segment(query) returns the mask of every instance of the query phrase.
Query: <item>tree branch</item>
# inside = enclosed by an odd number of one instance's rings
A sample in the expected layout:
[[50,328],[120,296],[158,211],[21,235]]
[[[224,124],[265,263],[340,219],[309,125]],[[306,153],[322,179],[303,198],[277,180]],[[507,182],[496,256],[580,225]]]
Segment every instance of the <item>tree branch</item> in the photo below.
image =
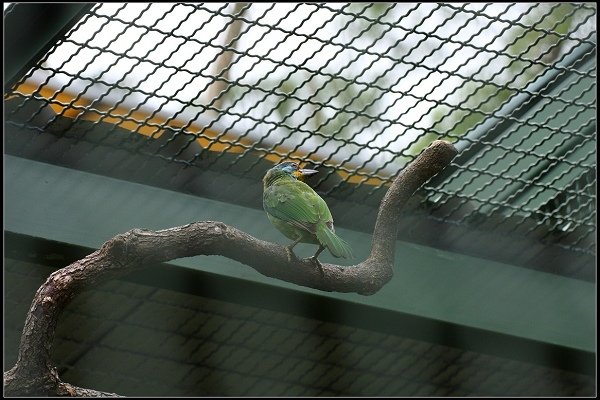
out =
[[63,309],[73,297],[87,287],[152,263],[163,262],[178,258],[200,255],[221,255],[238,261],[251,267],[263,275],[309,287],[326,291],[353,292],[370,296],[384,286],[393,277],[394,254],[400,211],[409,198],[420,186],[447,166],[456,154],[455,146],[443,141],[435,141],[398,175],[387,192],[380,206],[373,236],[371,252],[367,260],[350,267],[323,263],[324,276],[310,261],[296,260],[288,261],[286,247],[263,241],[222,222],[204,221],[158,231],[135,229],[116,236],[108,241],[97,251],[53,273],[36,293],[26,319],[21,340],[17,362],[12,369],[4,373],[5,395],[35,395],[116,396],[113,394],[80,388],[61,381],[50,359],[50,352],[58,319]]

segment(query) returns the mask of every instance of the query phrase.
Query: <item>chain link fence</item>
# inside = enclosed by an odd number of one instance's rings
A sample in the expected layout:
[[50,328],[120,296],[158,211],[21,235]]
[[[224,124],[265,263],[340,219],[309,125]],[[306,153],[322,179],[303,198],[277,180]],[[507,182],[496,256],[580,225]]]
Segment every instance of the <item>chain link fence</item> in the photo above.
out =
[[[102,166],[104,173],[118,175],[125,169],[146,176],[176,175],[185,189],[188,179],[184,171],[220,171],[257,182],[268,166],[286,159],[318,166],[321,172],[310,184],[327,198],[376,207],[391,179],[435,138],[453,142],[461,152],[449,168],[422,188],[408,212],[453,226],[523,237],[533,243],[554,244],[576,255],[596,256],[596,5],[592,3],[222,3],[104,3],[95,5],[5,94],[6,124],[20,132],[20,141],[6,140],[10,153],[21,155],[36,147],[34,158],[44,153],[49,135],[71,140],[70,146],[80,145],[77,155],[62,151],[52,162],[83,164],[93,150],[101,147],[104,155],[92,164]],[[349,205],[335,213],[337,220],[351,219],[357,211]],[[138,165],[113,157],[116,151],[140,157]],[[258,196],[243,189],[235,191],[238,201]]]

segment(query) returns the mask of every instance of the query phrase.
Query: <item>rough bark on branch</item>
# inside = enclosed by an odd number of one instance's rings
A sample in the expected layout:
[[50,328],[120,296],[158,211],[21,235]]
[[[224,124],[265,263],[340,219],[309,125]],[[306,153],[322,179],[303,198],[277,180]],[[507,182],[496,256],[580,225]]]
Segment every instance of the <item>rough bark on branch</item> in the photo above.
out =
[[351,292],[367,295],[375,293],[393,277],[394,254],[400,211],[409,198],[420,186],[447,166],[456,154],[455,146],[443,141],[435,141],[398,175],[388,190],[381,203],[373,235],[371,253],[367,259],[351,267],[346,267],[323,263],[324,276],[311,262],[298,259],[289,262],[285,246],[259,240],[244,232],[220,222],[204,221],[158,231],[135,229],[116,236],[108,241],[97,251],[53,273],[36,293],[26,319],[21,339],[17,364],[4,374],[5,395],[59,395],[82,396],[116,396],[112,394],[77,387],[61,381],[50,359],[50,352],[58,319],[63,309],[73,297],[87,287],[152,263],[163,262],[178,258],[200,255],[221,255],[238,261],[267,276],[301,285],[326,291]]

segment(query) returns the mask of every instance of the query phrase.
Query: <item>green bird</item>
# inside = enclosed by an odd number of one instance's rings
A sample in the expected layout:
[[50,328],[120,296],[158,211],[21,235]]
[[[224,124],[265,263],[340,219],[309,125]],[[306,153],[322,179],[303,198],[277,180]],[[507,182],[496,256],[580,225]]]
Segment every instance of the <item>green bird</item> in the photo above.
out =
[[316,258],[326,247],[334,257],[353,258],[350,245],[334,233],[333,219],[330,211],[324,200],[309,186],[303,182],[298,180],[296,176],[305,176],[315,174],[317,170],[305,169],[300,169],[298,164],[293,162],[283,162],[270,169],[264,176],[263,206],[271,223],[282,233],[294,242],[287,247],[288,259],[296,258],[293,249],[300,242],[320,245],[318,249],[310,259],[316,264],[323,274],[322,264]]

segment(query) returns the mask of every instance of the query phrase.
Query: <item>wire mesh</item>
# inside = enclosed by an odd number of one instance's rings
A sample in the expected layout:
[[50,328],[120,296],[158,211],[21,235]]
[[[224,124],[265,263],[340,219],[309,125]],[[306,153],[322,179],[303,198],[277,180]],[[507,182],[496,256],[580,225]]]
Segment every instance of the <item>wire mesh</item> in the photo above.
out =
[[[380,197],[392,178],[435,138],[453,141],[461,153],[446,172],[422,187],[420,201],[411,212],[422,213],[445,223],[521,234],[543,243],[555,243],[576,253],[595,255],[596,204],[596,60],[596,3],[412,3],[102,3],[95,6],[4,95],[12,103],[6,115],[7,124],[37,133],[16,152],[23,152],[50,132],[95,146],[106,146],[165,161],[157,170],[145,170],[146,174],[158,174],[169,165],[223,171],[243,177],[264,173],[264,161],[298,160],[320,166],[323,171],[312,184],[322,195],[335,197],[351,186],[349,201],[361,204]],[[107,169],[116,171],[126,166],[114,162]],[[143,171],[149,164],[128,167]]]

